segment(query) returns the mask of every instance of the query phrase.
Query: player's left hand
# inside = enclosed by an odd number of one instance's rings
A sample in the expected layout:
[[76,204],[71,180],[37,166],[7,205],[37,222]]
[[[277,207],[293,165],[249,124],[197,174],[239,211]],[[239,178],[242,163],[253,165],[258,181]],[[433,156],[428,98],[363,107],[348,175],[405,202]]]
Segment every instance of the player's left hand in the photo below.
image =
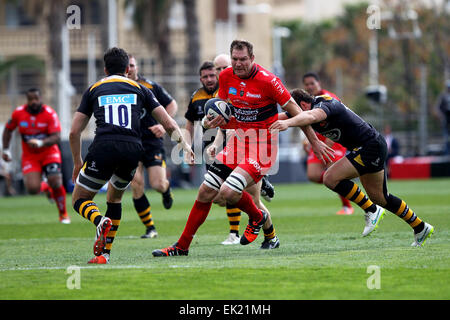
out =
[[147,128],[158,138],[161,138],[166,132],[164,128],[161,124],[157,124],[155,125]]
[[8,149],[8,151],[4,150],[2,154],[2,159],[6,162],[11,162],[12,158],[11,153]]
[[186,145],[182,145],[182,146],[184,153],[184,159],[187,164],[192,166],[193,165],[195,164],[195,155],[190,146]]
[[206,151],[208,156],[211,158],[215,158],[217,150],[218,150],[218,147],[216,145],[212,144],[207,148],[207,150]]
[[43,146],[43,140],[35,139],[31,139],[26,143],[32,148],[39,148]]
[[314,144],[311,144],[314,153],[318,159],[322,161],[325,165],[329,163],[332,163],[334,158],[335,158],[334,154],[335,152],[332,148],[322,141],[318,140],[318,143]]
[[278,130],[279,131],[283,131],[287,130],[289,126],[288,125],[285,120],[278,120],[274,122],[269,128],[270,131],[274,131]]

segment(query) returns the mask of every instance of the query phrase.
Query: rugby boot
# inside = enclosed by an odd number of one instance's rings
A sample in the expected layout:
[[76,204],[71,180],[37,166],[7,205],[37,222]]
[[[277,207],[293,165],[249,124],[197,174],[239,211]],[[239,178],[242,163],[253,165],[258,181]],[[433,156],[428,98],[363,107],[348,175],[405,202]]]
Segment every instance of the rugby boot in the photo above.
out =
[[257,237],[261,228],[264,224],[266,221],[268,216],[266,212],[262,210],[261,209],[262,217],[260,221],[255,221],[249,220],[249,222],[243,234],[240,239],[240,244],[242,245],[246,245],[254,241]]
[[170,186],[167,191],[162,194],[162,199],[163,205],[165,209],[169,209],[172,207],[173,201],[173,197],[172,192]]
[[275,236],[275,237],[271,239],[267,239],[265,238],[261,245],[260,249],[274,249],[279,247],[280,246],[280,242],[277,236]]
[[377,205],[376,208],[377,208],[375,212],[369,212],[365,213],[365,227],[362,234],[364,237],[369,235],[378,228],[379,224],[384,217],[385,213],[385,209],[380,206]]
[[157,249],[152,252],[152,255],[155,257],[159,257],[178,256],[187,256],[189,251],[187,250],[183,250],[177,247],[178,243],[173,244],[173,245],[166,248],[161,249]]
[[98,256],[96,256],[87,262],[89,263],[87,264],[107,264],[109,263],[110,255],[105,253]]
[[102,254],[106,244],[107,235],[110,230],[112,226],[112,222],[110,218],[104,217],[102,217],[102,218],[96,229],[96,239],[94,245],[93,251],[95,256],[99,256]]
[[414,234],[415,241],[410,245],[414,247],[419,247],[423,246],[428,238],[430,238],[434,231],[434,227],[431,225],[425,222],[424,223],[424,228],[421,232],[415,233]]
[[274,187],[269,181],[267,176],[265,176],[262,178],[261,191],[261,195],[266,201],[270,202],[274,196]]

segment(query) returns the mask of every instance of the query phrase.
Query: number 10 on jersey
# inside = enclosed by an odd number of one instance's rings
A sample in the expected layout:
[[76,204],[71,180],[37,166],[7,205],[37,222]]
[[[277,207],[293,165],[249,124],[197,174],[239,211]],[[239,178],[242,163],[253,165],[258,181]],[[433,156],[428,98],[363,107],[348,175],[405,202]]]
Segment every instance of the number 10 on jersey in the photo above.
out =
[[131,129],[131,112],[132,104],[136,104],[136,94],[129,94],[127,95],[115,95],[101,96],[98,98],[99,106],[104,107],[105,113],[105,122],[114,125],[129,129]]

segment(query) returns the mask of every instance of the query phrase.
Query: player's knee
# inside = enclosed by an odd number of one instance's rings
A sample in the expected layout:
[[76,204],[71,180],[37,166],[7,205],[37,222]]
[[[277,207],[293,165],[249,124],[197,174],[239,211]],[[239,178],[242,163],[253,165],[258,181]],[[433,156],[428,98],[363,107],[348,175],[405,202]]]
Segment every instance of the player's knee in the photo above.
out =
[[332,171],[327,171],[324,173],[323,180],[323,184],[327,187],[332,190],[335,188],[339,181],[336,180],[336,179],[331,172]]
[[150,184],[152,188],[158,192],[162,193],[166,191],[168,191],[167,190],[169,183],[167,179],[161,179],[163,178],[159,179],[158,179],[150,181]]
[[48,182],[49,186],[53,189],[55,189],[59,188],[62,184],[62,177],[60,176],[51,176],[53,177],[48,177]]
[[308,171],[307,174],[308,180],[312,182],[319,183],[321,179],[321,173],[319,174],[313,171]]
[[27,192],[31,195],[36,195],[40,193],[40,186],[28,186],[27,188]]
[[240,193],[230,188],[225,184],[224,184],[220,190],[219,195],[225,202],[226,203],[234,204],[235,203],[240,199],[242,192],[240,192]]
[[212,202],[215,198],[217,195],[218,191],[212,188],[211,188],[204,183],[200,186],[199,191],[199,192],[197,196],[197,200],[201,202]]
[[144,188],[144,180],[142,175],[135,174],[132,181],[131,180],[131,185],[132,189],[143,190]]
[[213,203],[218,205],[222,207],[225,207],[226,205],[226,200],[220,195],[218,195],[214,198]]

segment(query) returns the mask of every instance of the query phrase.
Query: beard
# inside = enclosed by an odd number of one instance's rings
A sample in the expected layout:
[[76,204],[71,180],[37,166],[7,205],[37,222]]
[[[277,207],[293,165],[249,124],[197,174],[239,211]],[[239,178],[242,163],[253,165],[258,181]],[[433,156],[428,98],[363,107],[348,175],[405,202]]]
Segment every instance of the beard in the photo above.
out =
[[27,108],[28,112],[34,115],[39,113],[40,112],[42,108],[42,104],[38,104],[34,103],[32,104],[27,106]]
[[209,94],[215,93],[214,92],[218,89],[219,85],[218,82],[214,87],[210,89],[205,85],[203,83],[203,87],[205,91]]

